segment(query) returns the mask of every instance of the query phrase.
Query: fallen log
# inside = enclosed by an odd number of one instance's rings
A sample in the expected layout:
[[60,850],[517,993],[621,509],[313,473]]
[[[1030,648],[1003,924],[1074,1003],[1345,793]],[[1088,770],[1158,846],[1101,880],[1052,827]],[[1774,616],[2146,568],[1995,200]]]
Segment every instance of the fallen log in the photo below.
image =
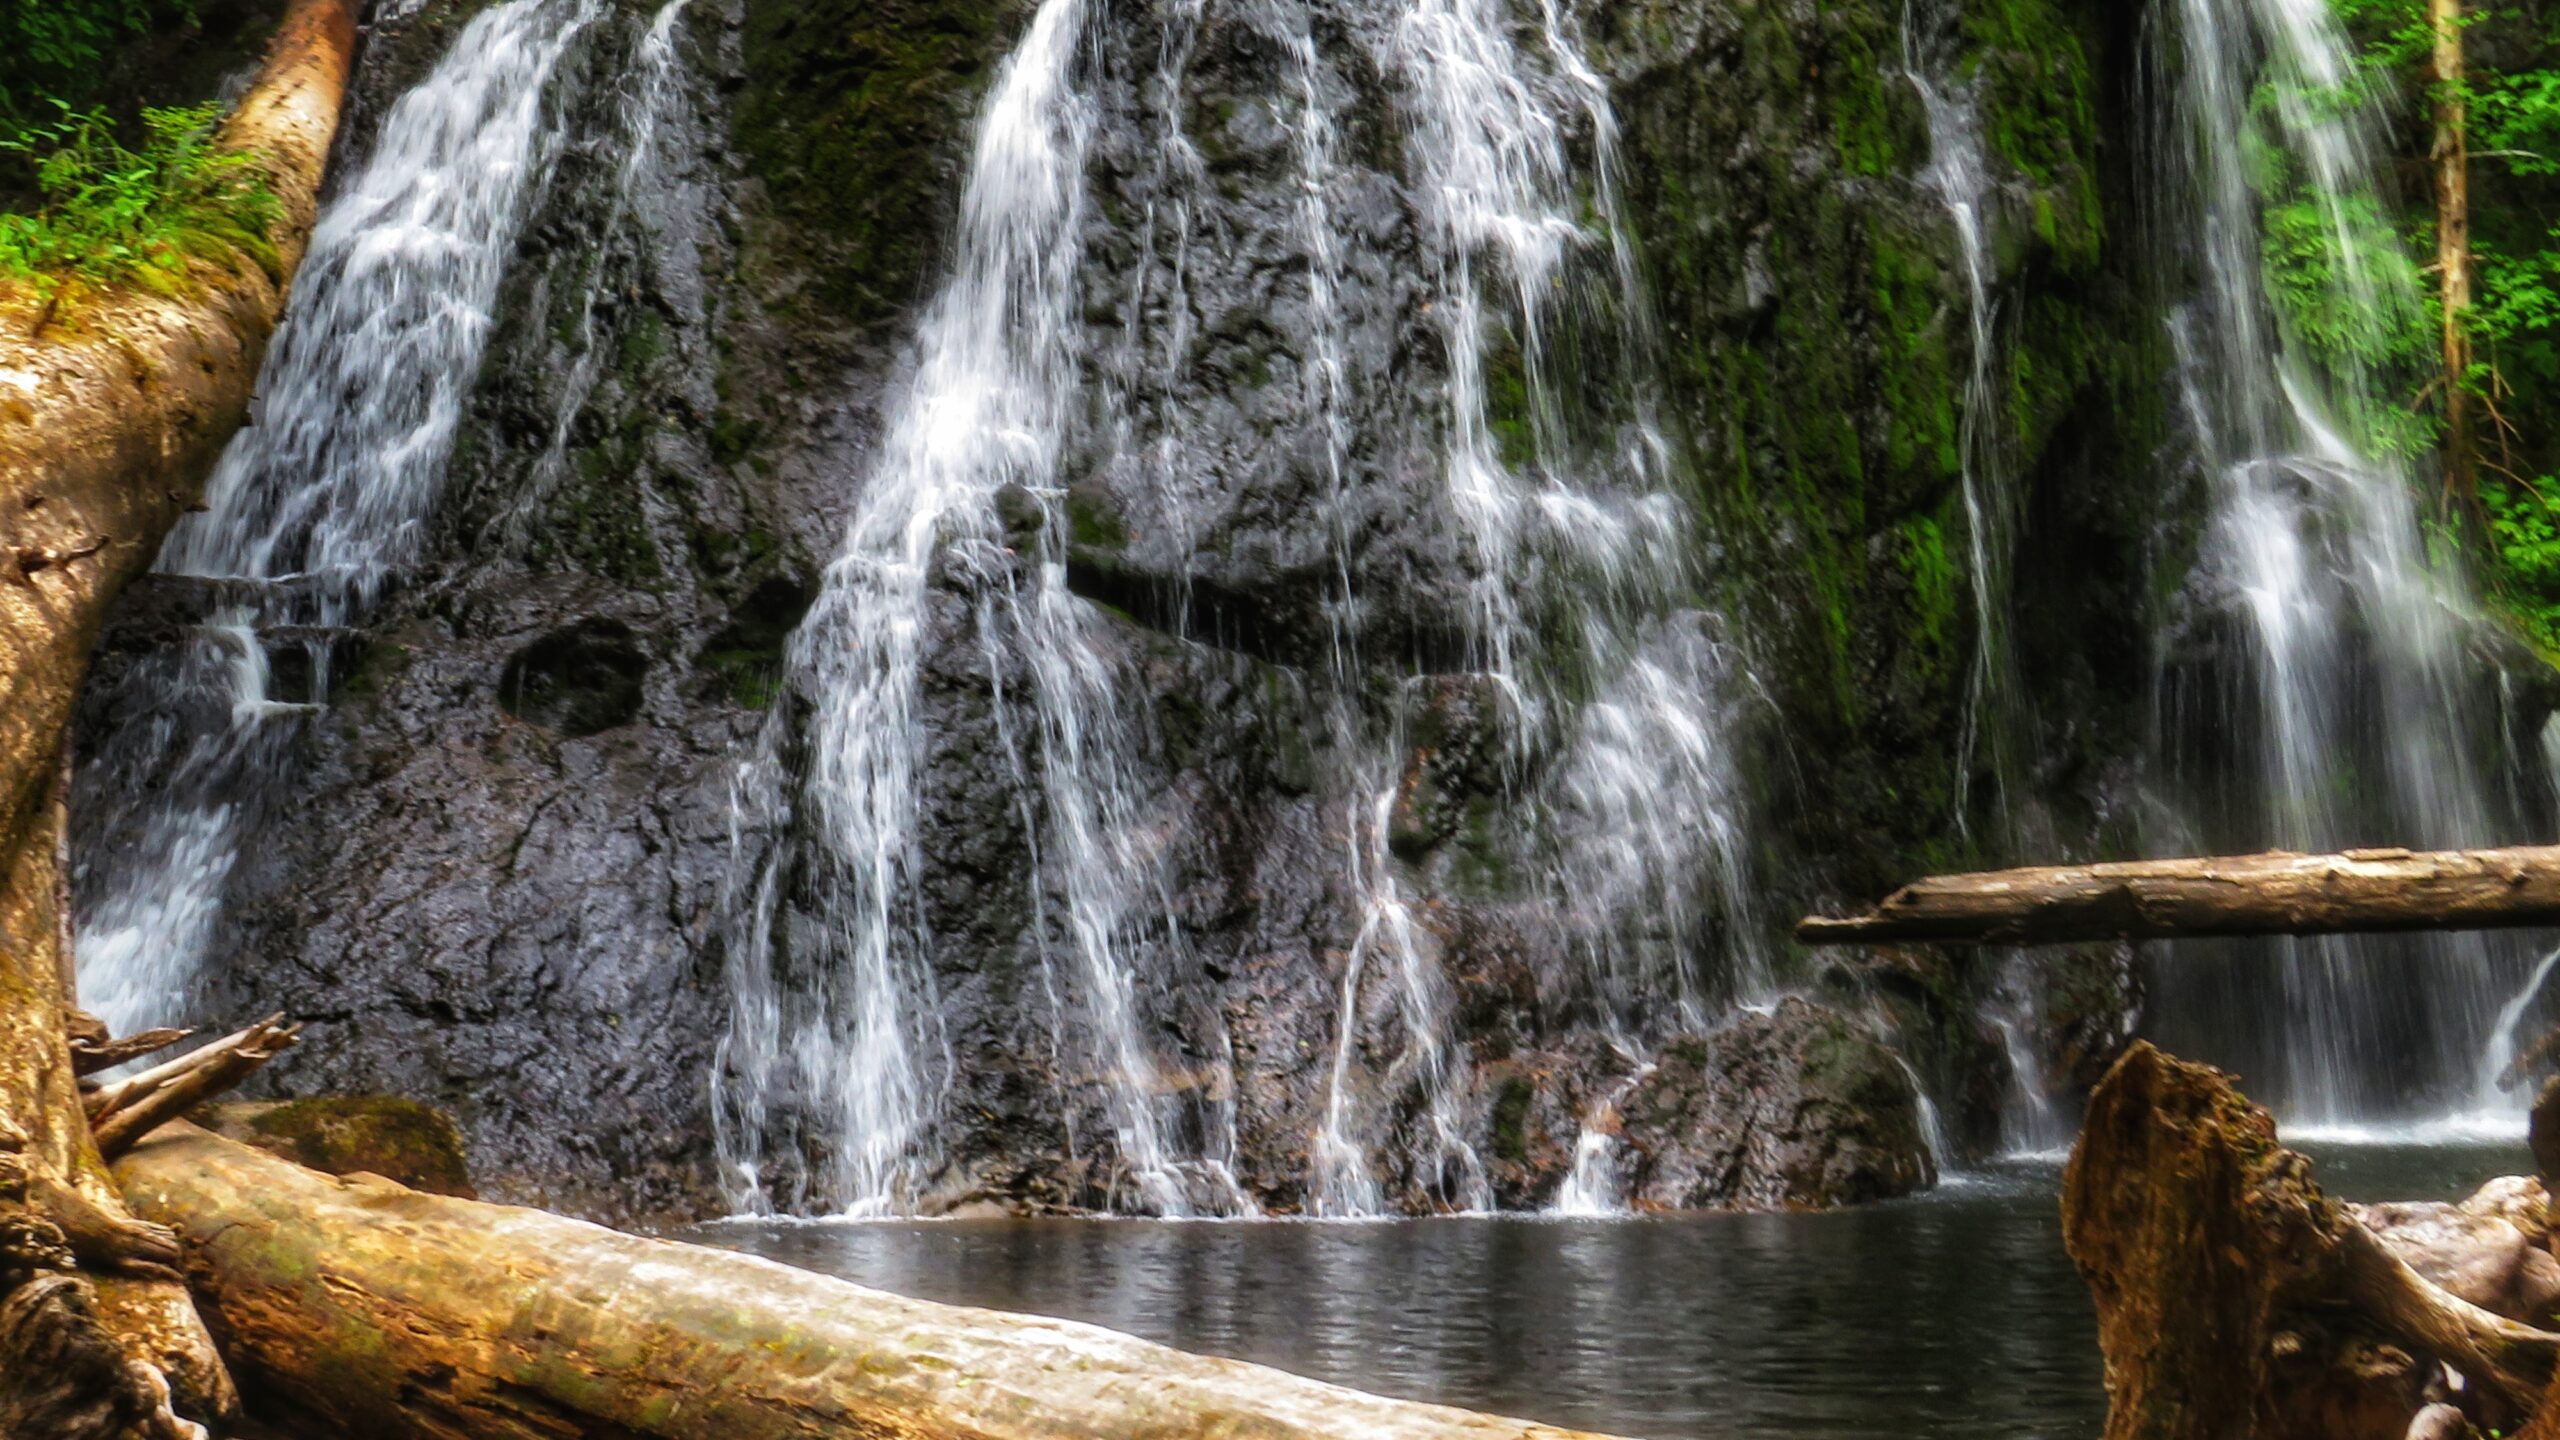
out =
[[1796,938],[1810,944],[1914,943],[2027,945],[2090,941],[2560,927],[2560,846],[2434,852],[2376,849],[2317,855],[2271,852],[2257,855],[2098,863],[1928,877],[1896,890],[1866,914],[1846,917],[1807,916],[1796,926]]
[[327,1432],[432,1435],[458,1440],[541,1440],[608,1434],[634,1440],[801,1440],[841,1435],[923,1440],[1200,1440],[1593,1440],[1572,1431],[1368,1395],[1245,1363],[1190,1355],[1089,1325],[921,1302],[712,1248],[630,1236],[548,1213],[421,1194],[370,1176],[336,1180],[181,1123],[148,1138],[115,1167],[130,1204],[186,1239],[190,1278],[243,1374]]
[[[2424,1278],[2358,1218],[2318,1189],[2307,1159],[2278,1145],[2272,1120],[2212,1069],[2171,1059],[2147,1043],[2136,1043],[2097,1086],[2063,1179],[2064,1243],[2096,1302],[2109,1403],[2105,1440],[2215,1440],[2230,1435],[2303,1436],[2336,1433],[2320,1420],[2336,1378],[2324,1359],[2382,1340],[2458,1370],[2508,1419],[2531,1413],[2560,1360],[2560,1336],[2472,1305]],[[2386,1428],[2396,1435],[2417,1415],[2423,1400],[2414,1382]]]

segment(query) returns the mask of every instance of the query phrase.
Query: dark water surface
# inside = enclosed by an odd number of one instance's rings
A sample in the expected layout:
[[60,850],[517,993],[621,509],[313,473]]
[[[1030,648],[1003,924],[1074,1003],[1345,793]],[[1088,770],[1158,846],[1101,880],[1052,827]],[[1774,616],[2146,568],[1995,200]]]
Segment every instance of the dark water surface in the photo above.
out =
[[[688,1235],[900,1294],[1093,1322],[1187,1349],[1253,1361],[1366,1390],[1658,1440],[1713,1436],[1940,1437],[2082,1440],[2100,1433],[2103,1403],[2090,1303],[2060,1244],[2056,1163],[2015,1162],[1955,1182],[1926,1197],[1825,1215],[1708,1215],[1610,1220],[1473,1218],[1371,1223],[1085,1221],[717,1223]],[[2500,1147],[2312,1146],[2322,1179],[2345,1199],[2458,1198],[2490,1175],[2530,1169],[2520,1144]]]

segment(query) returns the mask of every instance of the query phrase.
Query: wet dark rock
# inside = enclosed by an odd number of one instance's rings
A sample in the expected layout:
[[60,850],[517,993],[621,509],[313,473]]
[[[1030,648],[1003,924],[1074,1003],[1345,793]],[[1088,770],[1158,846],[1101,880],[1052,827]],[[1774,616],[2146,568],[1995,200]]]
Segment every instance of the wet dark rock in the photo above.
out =
[[511,716],[550,729],[567,738],[584,738],[631,722],[639,716],[649,661],[629,627],[613,620],[585,620],[541,635],[509,658],[501,674],[498,690],[499,704]]
[[2144,1001],[2143,975],[2134,946],[2118,942],[2057,948],[2037,955],[2032,962],[2036,1026],[2045,1076],[2070,1093],[2085,1096],[2131,1043]]
[[1473,808],[1498,804],[1506,778],[1506,762],[1512,760],[1516,718],[1511,699],[1493,677],[1479,674],[1428,676],[1406,687],[1408,751],[1390,822],[1390,843],[1400,857],[1417,860],[1457,833]]
[[1634,1153],[1632,1196],[1640,1204],[1665,1208],[1823,1208],[1908,1194],[1935,1181],[1935,1171],[1922,1128],[1919,1094],[1892,1052],[1847,1018],[1800,998],[1789,998],[1768,1015],[1747,1014],[1712,1034],[1673,1042],[1619,1107],[1626,1145]]

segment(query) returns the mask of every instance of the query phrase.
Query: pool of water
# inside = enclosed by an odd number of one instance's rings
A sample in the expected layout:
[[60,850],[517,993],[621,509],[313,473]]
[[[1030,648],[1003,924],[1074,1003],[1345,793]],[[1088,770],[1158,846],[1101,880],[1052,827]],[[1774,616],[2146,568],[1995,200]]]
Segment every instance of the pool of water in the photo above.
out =
[[[1191,1350],[1249,1360],[1370,1391],[1656,1440],[1781,1436],[2084,1440],[2100,1433],[2103,1403],[2090,1303],[2062,1248],[2056,1200],[2059,1162],[2019,1161],[1962,1178],[1925,1197],[1827,1214],[1705,1215],[1597,1220],[1466,1218],[1367,1223],[1074,1220],[918,1222],[723,1222],[686,1236],[926,1299],[1085,1320]],[[2520,1145],[2309,1145],[2325,1184],[2346,1199],[2459,1198],[2489,1176],[2531,1168]]]

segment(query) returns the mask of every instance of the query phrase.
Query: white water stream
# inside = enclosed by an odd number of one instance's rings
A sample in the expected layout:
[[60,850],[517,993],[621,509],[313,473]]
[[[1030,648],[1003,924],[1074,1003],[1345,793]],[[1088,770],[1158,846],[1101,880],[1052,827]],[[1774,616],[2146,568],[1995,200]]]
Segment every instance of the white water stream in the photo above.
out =
[[[2410,459],[2391,438],[2391,417],[2415,382],[2373,360],[2421,314],[2415,269],[2385,224],[2382,124],[2337,19],[2323,0],[2177,0],[2162,31],[2176,107],[2166,147],[2189,211],[2175,220],[2176,252],[2194,266],[2194,295],[2171,316],[2186,418],[2208,484],[2211,519],[2199,566],[2202,583],[2238,622],[2239,656],[2219,695],[2175,699],[2162,722],[2173,746],[2240,751],[2227,770],[2204,769],[2184,781],[2204,842],[2218,848],[2455,847],[2497,840],[2501,810],[2480,763],[2496,749],[2494,730],[2463,693],[2472,603],[2460,575],[2427,557]],[[2272,956],[2172,951],[2163,1019],[2198,1030],[2209,1059],[2223,1037],[2264,1056],[2252,1077],[2289,1123],[2334,1126],[2407,1118],[2413,1096],[2459,1111],[2491,1099],[2461,1092],[2531,951],[2474,934],[2408,940],[2343,938],[2274,942]],[[2321,262],[2295,276],[2339,344],[2306,334],[2269,287],[2268,267],[2305,248]],[[2210,973],[2237,964],[2275,980],[2244,991]]]
[[[385,115],[372,152],[320,215],[282,323],[261,370],[255,419],[228,448],[207,487],[205,511],[181,522],[158,560],[161,573],[205,578],[216,607],[166,674],[154,674],[150,719],[123,727],[96,768],[111,848],[84,858],[79,975],[83,1002],[120,1032],[184,1019],[188,991],[203,968],[245,832],[269,797],[300,723],[328,693],[331,644],[420,553],[522,220],[562,139],[546,121],[545,93],[564,53],[604,11],[604,0],[509,0],[475,16],[432,72]],[[275,649],[299,651],[308,664],[307,701],[281,702],[270,689]]]
[[[954,1062],[941,1031],[927,928],[916,894],[924,863],[918,795],[928,738],[920,682],[937,623],[971,625],[1039,801],[1032,883],[1038,944],[1053,996],[1078,996],[1065,1052],[1100,1084],[1130,1205],[1156,1214],[1235,1213],[1250,1207],[1230,1175],[1232,1117],[1186,1125],[1147,1043],[1141,977],[1181,969],[1185,952],[1131,767],[1132,735],[1092,610],[1066,590],[1060,443],[1082,380],[1077,350],[1085,155],[1094,115],[1075,73],[1087,12],[1082,0],[1046,0],[1000,73],[979,120],[952,274],[924,314],[912,371],[820,595],[789,648],[793,682],[816,703],[808,734],[796,737],[781,706],[739,784],[741,823],[766,843],[743,844],[732,1024],[722,1049],[723,1151],[741,1205],[777,1200],[764,1149],[770,1094],[783,1087],[813,1104],[833,1159],[806,1199],[854,1214],[913,1210],[938,1162],[933,1126]],[[824,893],[797,930],[779,917],[790,846],[771,842],[797,823],[823,840]],[[1038,554],[1012,555],[996,507],[1009,488],[1033,500],[1042,520]],[[1015,665],[1028,673],[1028,695],[1002,692]],[[783,971],[814,967],[819,983],[795,984]],[[786,752],[805,749],[797,776]]]

